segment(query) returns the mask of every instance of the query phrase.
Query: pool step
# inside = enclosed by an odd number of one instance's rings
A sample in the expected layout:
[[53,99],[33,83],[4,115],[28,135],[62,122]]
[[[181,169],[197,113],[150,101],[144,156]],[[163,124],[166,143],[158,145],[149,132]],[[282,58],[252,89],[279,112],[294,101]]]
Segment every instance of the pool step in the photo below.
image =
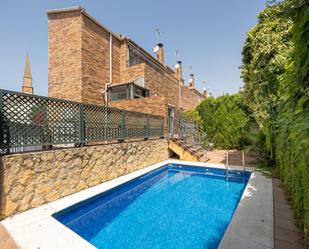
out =
[[[203,171],[192,173],[198,175],[203,175],[210,176],[214,177],[223,178],[228,181],[233,182],[242,182],[246,179],[245,178],[244,172],[240,171],[231,170],[227,175],[222,172],[220,172],[222,173],[205,170],[206,171]],[[182,172],[185,174],[192,174],[190,171],[188,171],[180,169],[173,169],[178,172]]]

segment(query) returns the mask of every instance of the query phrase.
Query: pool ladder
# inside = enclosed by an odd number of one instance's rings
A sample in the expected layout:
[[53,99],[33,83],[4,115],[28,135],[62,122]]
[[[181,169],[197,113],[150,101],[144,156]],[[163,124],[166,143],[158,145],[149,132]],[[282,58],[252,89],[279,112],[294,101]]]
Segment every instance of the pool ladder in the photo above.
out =
[[229,158],[229,150],[227,150],[226,156],[225,171],[225,177],[228,182],[228,178],[229,170],[228,172],[229,168],[228,170]]
[[242,159],[243,173],[243,182],[245,182],[245,173],[246,169],[245,164],[245,153],[243,149],[242,151]]
[[[227,181],[228,181],[229,167],[228,169],[229,161],[229,150],[227,150],[226,156],[225,171],[225,176]],[[245,181],[245,173],[246,169],[245,164],[245,154],[243,149],[242,151],[242,159],[243,175],[243,181]]]

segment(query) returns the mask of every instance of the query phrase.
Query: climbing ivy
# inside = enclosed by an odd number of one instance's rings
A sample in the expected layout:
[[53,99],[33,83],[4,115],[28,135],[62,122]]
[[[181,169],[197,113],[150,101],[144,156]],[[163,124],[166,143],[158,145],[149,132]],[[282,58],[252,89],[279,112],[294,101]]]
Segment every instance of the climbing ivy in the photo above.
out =
[[245,83],[244,92],[246,102],[250,108],[262,134],[259,146],[267,148],[270,164],[274,164],[291,198],[300,227],[303,228],[308,238],[309,220],[309,8],[308,0],[286,0],[268,5],[259,15],[258,24],[248,32],[246,41],[243,50],[243,57],[242,76]]
[[275,154],[274,141],[277,127],[276,118],[278,110],[279,96],[278,90],[280,85],[280,76],[284,73],[285,67],[289,53],[289,50],[292,45],[290,41],[292,35],[291,31],[292,27],[292,19],[284,14],[286,6],[283,4],[273,4],[266,7],[258,16],[258,24],[249,31],[243,48],[242,69],[241,73],[244,83],[244,93],[245,101],[251,109],[255,119],[265,136],[265,147],[269,153],[269,158],[271,161],[275,159]]

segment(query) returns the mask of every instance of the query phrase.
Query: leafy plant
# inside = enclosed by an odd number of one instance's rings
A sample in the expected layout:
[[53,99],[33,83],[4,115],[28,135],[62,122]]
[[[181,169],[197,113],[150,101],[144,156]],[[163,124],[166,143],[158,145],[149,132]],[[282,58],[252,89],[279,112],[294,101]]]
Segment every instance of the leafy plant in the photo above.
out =
[[197,108],[198,112],[202,118],[205,127],[204,129],[210,140],[216,147],[229,149],[234,148],[239,148],[243,147],[244,143],[244,135],[249,123],[250,118],[248,117],[247,108],[243,101],[242,93],[237,94],[221,96],[217,98],[212,97],[206,98]]
[[242,76],[245,83],[244,92],[246,102],[250,108],[258,125],[256,141],[252,144],[262,157],[266,158],[269,164],[275,165],[278,172],[291,198],[299,225],[304,231],[308,239],[309,221],[309,6],[307,1],[291,0],[287,0],[280,2],[273,2],[260,13],[258,23],[248,34],[243,50],[243,57]]

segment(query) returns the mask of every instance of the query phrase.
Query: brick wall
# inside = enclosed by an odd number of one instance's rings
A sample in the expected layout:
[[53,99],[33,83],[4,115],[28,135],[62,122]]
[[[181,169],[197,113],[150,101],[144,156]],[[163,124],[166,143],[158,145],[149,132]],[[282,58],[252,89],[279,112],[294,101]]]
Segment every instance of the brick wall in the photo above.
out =
[[124,82],[131,82],[141,77],[145,77],[145,63],[141,63],[133,66],[127,67],[128,66],[124,65],[121,72],[121,81]]
[[[49,96],[59,98],[78,101],[95,104],[104,104],[104,95],[105,85],[110,82],[109,76],[110,52],[110,32],[82,10],[72,10],[74,11],[48,13],[49,33]],[[167,113],[167,105],[174,107],[177,113],[179,109],[180,97],[181,95],[181,105],[185,110],[192,109],[199,103],[200,95],[197,91],[188,89],[187,87],[180,87],[179,80],[182,80],[180,76],[168,67],[162,64],[149,54],[140,48],[143,55],[148,60],[143,63],[133,66],[127,67],[127,48],[128,44],[134,42],[128,39],[113,35],[112,44],[112,83],[130,82],[144,76],[145,81],[145,87],[150,90],[150,96],[159,96],[165,98],[165,108],[164,113]],[[139,100],[131,102],[125,101],[121,106],[126,109],[130,107],[129,103],[139,103],[142,111],[162,105],[153,103],[160,100],[151,99],[143,101]]]
[[81,29],[80,23],[81,17],[80,11],[74,11],[70,12],[49,14],[48,19],[48,96],[76,101],[82,101],[81,92],[82,92],[81,85],[81,41],[80,37]]
[[[104,98],[102,92],[105,88],[105,84],[110,82],[109,76],[110,34],[108,31],[89,18],[78,10],[77,11],[58,13],[52,13],[48,14],[49,24],[49,51],[48,55],[49,59],[49,89],[48,87],[49,96],[58,98],[97,104],[103,104]],[[120,58],[121,42],[113,36],[112,45],[112,68],[113,82],[120,82]]]
[[187,86],[183,86],[185,85],[181,86],[181,97],[182,95],[181,104],[181,108],[186,111],[194,109],[202,100],[204,98],[203,95],[202,95],[194,89],[191,89]]
[[[82,15],[81,31],[82,49],[81,47],[82,59],[82,101],[88,103],[103,104],[104,100],[104,96],[102,92],[105,88],[106,83],[110,82],[109,74],[110,66],[109,62],[110,58],[110,33],[91,20],[86,16]],[[120,82],[120,62],[119,57],[120,51],[120,43],[114,36],[113,39],[112,56],[113,81]]]
[[117,101],[110,102],[109,106],[115,107],[117,108],[124,109],[132,111],[141,112],[155,115],[164,116],[164,118],[167,114],[167,101],[165,97],[157,96],[153,96],[146,98],[132,99]]
[[177,79],[173,76],[167,73],[165,69],[155,68],[147,64],[145,66],[145,87],[149,89],[151,94],[166,97],[168,104],[178,108],[179,104],[179,83]]
[[133,99],[117,101],[110,102],[110,106],[118,108],[123,109],[151,114],[155,115],[162,116],[164,117],[164,121],[165,131],[167,131],[168,121],[167,122],[168,110],[168,103],[166,98],[161,96],[150,96],[152,97],[145,98]]

